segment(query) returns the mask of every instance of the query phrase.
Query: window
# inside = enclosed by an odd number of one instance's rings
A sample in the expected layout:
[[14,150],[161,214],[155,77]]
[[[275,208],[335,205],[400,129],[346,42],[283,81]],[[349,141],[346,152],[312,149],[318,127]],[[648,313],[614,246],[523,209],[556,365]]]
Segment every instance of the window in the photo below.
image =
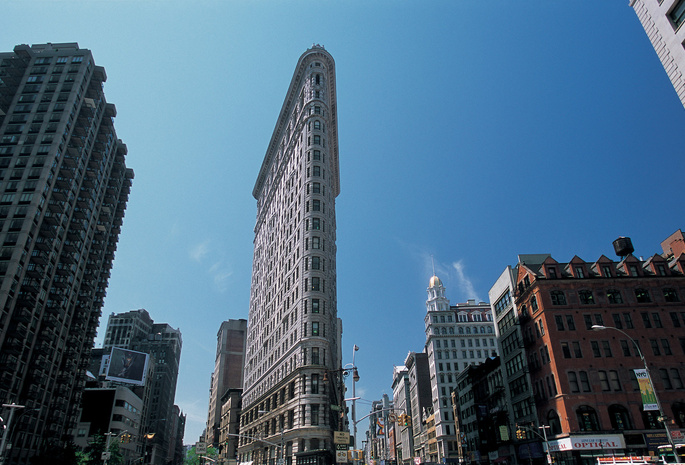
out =
[[312,211],[321,211],[321,201],[317,199],[316,199],[312,201]]
[[670,314],[669,314],[672,321],[674,327],[679,328],[681,325],[679,317],[677,313],[675,312],[670,312]]
[[565,330],[563,316],[561,315],[555,315],[555,320],[556,326],[558,331],[563,331]]
[[547,270],[548,270],[548,274],[550,279],[555,279],[557,278],[556,269],[555,267],[548,267]]
[[652,313],[652,319],[654,323],[655,328],[663,328],[663,326],[660,318],[660,314],[658,313]]
[[620,315],[620,314],[615,313],[611,315],[613,316],[612,317],[614,325],[616,328],[621,329],[623,328],[622,321]]
[[589,406],[580,406],[576,411],[579,427],[581,431],[599,431],[599,424],[598,417],[595,410]]
[[313,182],[315,183],[312,183],[312,193],[317,194],[321,193],[321,184],[317,182]]
[[571,392],[580,392],[580,386],[578,383],[578,376],[575,371],[569,371],[568,374],[568,383],[571,390]]
[[575,269],[575,274],[577,278],[584,278],[584,270],[582,266],[576,266]]
[[319,423],[319,405],[315,404],[312,404],[310,409],[311,413],[311,424],[314,425],[318,425]]
[[582,358],[582,353],[581,349],[580,344],[578,341],[573,341],[572,344],[574,355],[577,358]]
[[611,277],[612,275],[612,271],[610,266],[606,265],[605,265],[603,266],[602,267],[602,273],[603,277]]
[[311,280],[311,290],[314,291],[320,291],[320,278],[318,277],[312,277]]
[[312,238],[312,249],[320,249],[320,243],[321,245],[320,237],[315,236],[313,237]]
[[664,355],[672,355],[672,351],[670,347],[669,341],[666,339],[662,338],[661,340],[661,344],[663,351]]
[[609,391],[611,390],[609,384],[607,372],[603,370],[599,370],[598,372],[600,383],[600,384],[602,391]]
[[569,315],[571,314],[567,315],[566,316],[566,325],[567,323],[568,330],[572,331],[576,329],[573,315]]
[[318,299],[312,299],[312,313],[319,313],[320,309],[320,300]]
[[680,301],[678,296],[676,290],[672,288],[664,288],[663,291],[664,299],[668,302],[678,302]]
[[319,336],[319,323],[317,322],[312,322],[312,336]]
[[555,290],[550,292],[550,294],[551,300],[553,305],[566,305],[566,300],[563,291],[559,290]]
[[593,324],[591,315],[587,314],[584,314],[583,317],[586,329],[590,331],[593,325]]
[[587,305],[592,304],[594,304],[594,297],[592,291],[588,290],[579,290],[578,293],[580,300],[581,304]]
[[634,327],[630,313],[625,313],[623,314],[625,325],[625,327],[628,329],[634,329]]
[[685,20],[685,0],[679,0],[673,8],[668,14],[668,16],[671,21],[673,25],[674,29],[678,29],[682,24]]
[[314,394],[318,394],[319,392],[319,375],[317,374],[312,374],[311,377],[311,393]]
[[609,406],[608,410],[611,423],[613,429],[618,430],[628,430],[633,429],[629,414],[627,409],[623,406],[614,404],[614,405]]
[[313,167],[313,176],[321,176],[321,167],[316,165],[314,166]]
[[612,357],[612,352],[610,346],[609,341],[605,340],[603,341],[602,342],[602,346],[603,352],[605,357]]
[[650,339],[650,344],[652,349],[653,355],[657,356],[661,355],[661,352],[658,343],[656,339]]
[[652,326],[651,321],[647,312],[642,312],[641,315],[644,327],[647,328],[652,328]]
[[601,353],[598,341],[591,341],[591,346],[594,358],[595,357],[596,358],[601,357]]
[[564,358],[572,358],[571,351],[568,342],[561,342],[562,353],[563,353]]
[[581,385],[583,392],[591,392],[591,387],[589,381],[588,375],[586,371],[580,371],[579,373]]
[[638,303],[647,303],[651,302],[651,298],[648,290],[643,288],[637,288],[636,290],[635,288],[635,293],[636,299]]

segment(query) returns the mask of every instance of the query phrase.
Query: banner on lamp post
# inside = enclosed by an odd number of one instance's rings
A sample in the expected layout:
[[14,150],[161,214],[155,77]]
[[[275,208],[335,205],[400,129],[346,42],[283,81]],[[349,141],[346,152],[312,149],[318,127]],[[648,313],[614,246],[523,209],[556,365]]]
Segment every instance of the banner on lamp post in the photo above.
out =
[[648,411],[654,411],[659,410],[655,393],[646,369],[634,369],[635,374],[638,381],[643,403],[643,410]]

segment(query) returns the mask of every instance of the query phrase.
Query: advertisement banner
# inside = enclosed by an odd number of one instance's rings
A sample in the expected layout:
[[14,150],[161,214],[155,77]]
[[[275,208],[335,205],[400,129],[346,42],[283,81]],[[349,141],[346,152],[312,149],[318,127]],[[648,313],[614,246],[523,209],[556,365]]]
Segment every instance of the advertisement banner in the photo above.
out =
[[653,387],[650,382],[650,379],[646,369],[634,369],[635,374],[638,381],[642,397],[643,405],[643,410],[647,411],[652,410],[658,410],[658,406],[656,398]]
[[137,385],[144,385],[148,362],[148,354],[121,348],[113,347],[110,356],[110,361],[107,368],[106,379],[116,381]]

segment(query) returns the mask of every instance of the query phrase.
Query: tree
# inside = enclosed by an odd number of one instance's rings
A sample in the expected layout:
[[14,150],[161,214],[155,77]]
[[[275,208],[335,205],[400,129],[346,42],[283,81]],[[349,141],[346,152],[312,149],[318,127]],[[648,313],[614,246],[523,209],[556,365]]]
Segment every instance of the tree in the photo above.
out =
[[[184,465],[201,465],[205,460],[201,456],[197,454],[195,446],[192,446],[189,450],[184,460]],[[210,458],[216,461],[218,458],[218,452],[214,447],[210,445],[207,449],[207,453],[202,455]]]

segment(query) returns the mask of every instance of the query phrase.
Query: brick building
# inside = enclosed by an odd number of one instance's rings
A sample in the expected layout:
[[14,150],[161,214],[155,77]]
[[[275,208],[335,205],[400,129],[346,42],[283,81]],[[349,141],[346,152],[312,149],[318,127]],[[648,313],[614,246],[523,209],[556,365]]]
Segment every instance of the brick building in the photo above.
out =
[[[685,390],[683,384],[685,373],[685,258],[683,251],[683,233],[679,230],[662,243],[664,252],[644,259],[632,255],[632,247],[616,251],[623,256],[618,262],[601,255],[595,262],[587,262],[576,256],[567,263],[560,263],[550,256],[531,265],[521,261],[517,267],[515,300],[523,335],[524,353],[506,363],[505,370],[528,364],[540,425],[549,425],[549,447],[558,463],[596,463],[596,456],[617,454],[645,455],[658,453],[658,447],[669,443],[657,410],[643,410],[642,398],[634,370],[645,367],[635,346],[639,346],[648,367],[676,443],[680,443],[685,426]],[[592,326],[601,326],[608,330],[595,331]],[[538,431],[537,425],[531,425],[531,429]]]

